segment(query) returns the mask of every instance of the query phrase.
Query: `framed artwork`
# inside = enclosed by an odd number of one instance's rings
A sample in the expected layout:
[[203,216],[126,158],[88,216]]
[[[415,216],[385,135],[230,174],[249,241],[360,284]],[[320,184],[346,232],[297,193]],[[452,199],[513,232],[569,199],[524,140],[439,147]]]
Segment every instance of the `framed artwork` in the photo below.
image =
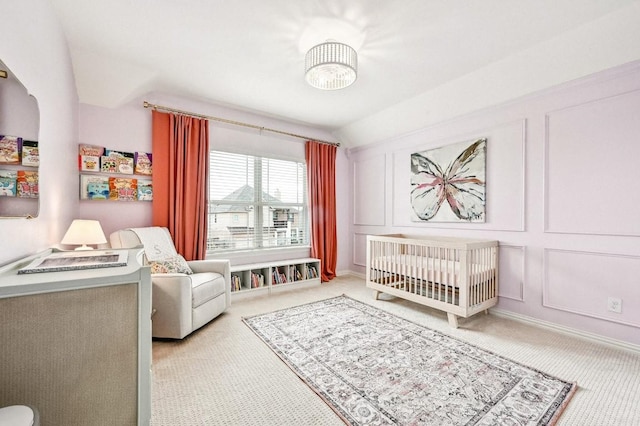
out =
[[486,149],[487,139],[483,138],[470,142],[463,142],[411,154],[411,192],[410,192],[412,220],[419,222],[485,222],[485,201]]

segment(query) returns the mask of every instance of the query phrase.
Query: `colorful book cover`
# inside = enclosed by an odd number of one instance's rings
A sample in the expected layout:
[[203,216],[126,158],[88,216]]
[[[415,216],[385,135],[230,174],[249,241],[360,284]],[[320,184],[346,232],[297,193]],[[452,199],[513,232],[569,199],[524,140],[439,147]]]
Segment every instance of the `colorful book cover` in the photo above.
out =
[[109,200],[128,201],[137,201],[137,179],[133,178],[129,178],[109,177]]
[[108,200],[109,198],[110,191],[108,182],[89,182],[87,186],[87,198],[91,200]]
[[99,194],[97,193],[90,197],[89,192],[90,185],[94,191],[102,192],[100,191],[104,190],[99,188],[107,188],[107,192],[105,196],[108,199],[109,191],[109,179],[107,176],[91,175],[83,174],[85,175],[80,175],[80,199],[86,200],[87,199],[99,199]]
[[22,165],[27,166],[32,166],[36,167],[39,166],[39,154],[38,141],[23,140],[22,149]]
[[105,148],[101,146],[92,145],[86,144],[79,144],[79,155],[82,156],[84,155],[95,156],[99,157],[104,155],[105,153]]
[[106,156],[110,157],[115,159],[116,164],[116,168],[115,172],[123,174],[134,174],[134,153],[130,152],[119,151],[108,149],[105,152]]
[[143,152],[135,152],[135,174],[146,175],[152,175],[152,154]]
[[100,167],[101,172],[106,173],[117,173],[117,166],[118,166],[116,157],[104,156],[102,156],[100,160],[101,168]]
[[137,185],[138,195],[138,200],[143,201],[153,201],[153,194],[152,181],[147,179],[138,179]]
[[22,143],[22,138],[20,137],[5,135],[0,135],[0,163],[9,164],[20,164],[20,154]]
[[100,156],[82,155],[80,157],[80,171],[88,171],[97,172],[101,171],[100,164]]
[[[90,169],[83,169],[83,157],[97,157],[98,159],[103,156],[105,152],[105,148],[101,146],[85,144],[78,144],[78,164],[79,170],[94,171],[100,171],[99,169],[100,165],[98,161],[95,165],[98,167],[98,170]],[[94,160],[90,160],[91,162]]]
[[17,173],[17,197],[26,198],[38,198],[39,194],[39,177],[37,171],[31,171],[19,170]]
[[16,171],[10,170],[0,170],[0,196],[16,197],[17,175]]

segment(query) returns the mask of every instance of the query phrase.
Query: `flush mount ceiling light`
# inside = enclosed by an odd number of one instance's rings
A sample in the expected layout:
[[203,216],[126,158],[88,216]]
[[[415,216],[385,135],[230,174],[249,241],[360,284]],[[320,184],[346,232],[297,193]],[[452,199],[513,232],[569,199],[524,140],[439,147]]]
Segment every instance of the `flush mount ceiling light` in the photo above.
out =
[[307,53],[305,59],[305,77],[307,82],[313,87],[324,90],[336,90],[348,87],[357,79],[357,53],[353,48],[345,44],[330,40],[311,48]]

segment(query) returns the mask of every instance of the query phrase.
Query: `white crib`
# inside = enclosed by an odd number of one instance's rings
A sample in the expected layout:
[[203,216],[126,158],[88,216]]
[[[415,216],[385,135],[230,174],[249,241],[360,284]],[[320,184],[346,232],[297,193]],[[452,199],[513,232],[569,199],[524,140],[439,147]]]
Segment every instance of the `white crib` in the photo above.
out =
[[378,235],[367,235],[367,253],[366,286],[375,290],[376,300],[380,291],[447,312],[449,324],[456,329],[458,325],[457,316],[468,317],[496,305],[498,298],[498,240],[478,240],[429,236],[411,236],[400,234]]

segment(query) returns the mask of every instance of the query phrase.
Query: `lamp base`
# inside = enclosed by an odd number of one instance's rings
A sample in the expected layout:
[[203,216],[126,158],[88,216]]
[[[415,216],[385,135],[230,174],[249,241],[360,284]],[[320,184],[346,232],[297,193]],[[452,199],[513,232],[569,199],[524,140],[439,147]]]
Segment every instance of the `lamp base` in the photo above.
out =
[[94,248],[83,244],[83,245],[78,247],[73,250],[77,251],[83,251],[94,250]]

